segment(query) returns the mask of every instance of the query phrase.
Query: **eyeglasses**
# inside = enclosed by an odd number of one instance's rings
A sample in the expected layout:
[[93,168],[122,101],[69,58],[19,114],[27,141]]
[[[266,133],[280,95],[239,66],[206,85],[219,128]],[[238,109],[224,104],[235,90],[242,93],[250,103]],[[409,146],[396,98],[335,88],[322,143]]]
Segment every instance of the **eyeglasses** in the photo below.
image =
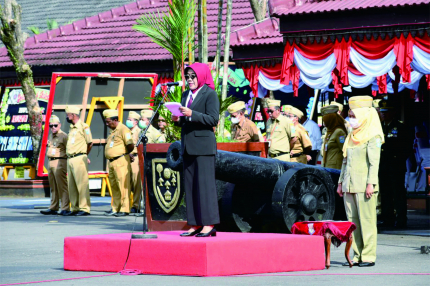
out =
[[58,127],[58,124],[52,124],[54,125],[49,125],[50,128],[56,127],[54,128]]
[[193,74],[189,75],[187,75],[189,74],[185,75],[185,79],[188,80],[189,79],[194,80],[197,76]]

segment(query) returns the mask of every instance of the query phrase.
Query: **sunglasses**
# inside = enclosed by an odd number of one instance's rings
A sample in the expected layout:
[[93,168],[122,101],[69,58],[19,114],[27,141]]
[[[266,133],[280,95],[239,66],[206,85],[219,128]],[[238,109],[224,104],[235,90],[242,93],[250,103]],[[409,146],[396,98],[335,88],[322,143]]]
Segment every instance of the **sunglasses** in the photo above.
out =
[[161,122],[167,122],[163,119],[157,121]]
[[58,124],[52,124],[54,125],[49,125],[50,128],[56,127],[54,128],[58,127]]
[[188,80],[189,79],[194,80],[197,76],[193,74],[189,75],[185,75],[185,79]]
[[268,109],[267,112],[269,113],[273,113],[277,110],[274,110]]

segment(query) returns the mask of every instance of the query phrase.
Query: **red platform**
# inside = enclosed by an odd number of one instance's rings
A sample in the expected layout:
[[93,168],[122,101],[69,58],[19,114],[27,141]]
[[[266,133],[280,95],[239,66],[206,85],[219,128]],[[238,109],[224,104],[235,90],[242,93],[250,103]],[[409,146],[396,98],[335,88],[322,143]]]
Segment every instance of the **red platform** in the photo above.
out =
[[[132,239],[129,258],[126,268],[139,270],[146,274],[185,275],[190,276],[220,276],[244,274],[314,270],[320,270],[325,268],[324,237],[286,234],[240,233],[217,233],[216,237],[203,238],[189,237],[179,237],[180,231],[167,231],[165,232],[152,232],[158,235],[158,239]],[[65,238],[64,253],[64,269],[78,271],[117,272],[123,269],[130,243],[130,232],[120,234],[94,235]]]

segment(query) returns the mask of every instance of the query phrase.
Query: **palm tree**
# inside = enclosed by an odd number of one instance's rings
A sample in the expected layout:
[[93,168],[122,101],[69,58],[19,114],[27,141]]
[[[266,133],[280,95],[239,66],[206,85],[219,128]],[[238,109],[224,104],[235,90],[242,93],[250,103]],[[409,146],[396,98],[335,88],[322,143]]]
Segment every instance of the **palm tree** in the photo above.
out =
[[[194,49],[194,37],[189,37],[188,34],[189,28],[194,30],[194,19],[196,11],[195,1],[183,0],[171,0],[166,11],[149,12],[143,15],[137,20],[137,24],[133,26],[134,29],[146,35],[155,43],[159,45],[171,53],[173,58],[173,62],[174,80],[177,81],[181,80],[184,81],[184,61],[189,49]],[[180,101],[180,90],[174,93],[178,97],[176,101]]]

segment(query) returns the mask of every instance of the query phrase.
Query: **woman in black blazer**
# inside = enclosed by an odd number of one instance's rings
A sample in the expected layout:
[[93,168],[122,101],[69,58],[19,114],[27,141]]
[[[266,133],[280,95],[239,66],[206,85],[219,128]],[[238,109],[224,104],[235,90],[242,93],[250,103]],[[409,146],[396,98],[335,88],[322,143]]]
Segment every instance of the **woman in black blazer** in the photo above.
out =
[[214,83],[209,69],[206,64],[198,63],[194,63],[185,69],[185,78],[190,88],[182,94],[181,107],[180,109],[183,115],[182,117],[172,116],[172,120],[178,125],[182,127],[181,138],[184,168],[184,180],[187,210],[187,219],[188,223],[191,227],[188,232],[182,233],[181,236],[194,236],[201,237],[216,236],[216,230],[213,225],[220,223],[219,214],[216,185],[215,184],[215,166],[216,140],[214,132],[214,128],[217,124],[219,119],[219,102],[218,97],[214,89]]

